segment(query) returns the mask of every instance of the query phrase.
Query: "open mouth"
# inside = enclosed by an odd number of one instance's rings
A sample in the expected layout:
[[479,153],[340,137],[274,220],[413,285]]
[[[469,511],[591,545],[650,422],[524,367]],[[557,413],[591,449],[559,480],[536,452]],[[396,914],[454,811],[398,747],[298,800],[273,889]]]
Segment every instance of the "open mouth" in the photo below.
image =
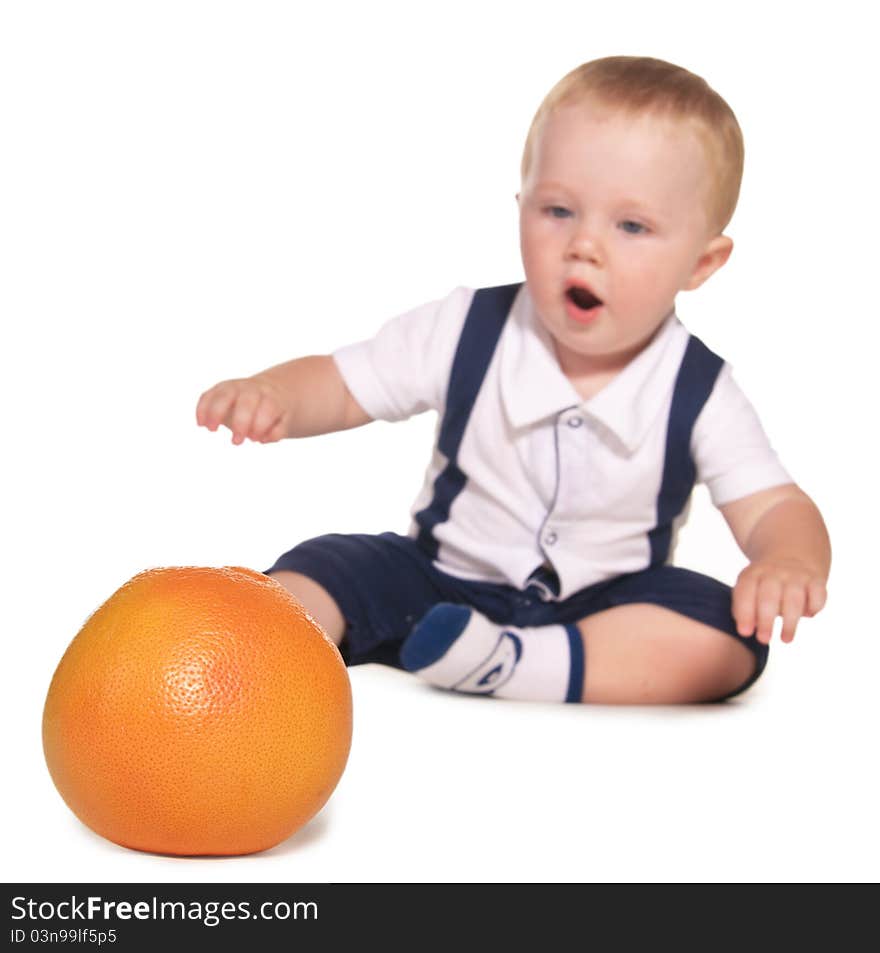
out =
[[566,292],[566,296],[579,310],[588,311],[596,307],[600,306],[603,302],[586,287],[578,285],[571,285]]

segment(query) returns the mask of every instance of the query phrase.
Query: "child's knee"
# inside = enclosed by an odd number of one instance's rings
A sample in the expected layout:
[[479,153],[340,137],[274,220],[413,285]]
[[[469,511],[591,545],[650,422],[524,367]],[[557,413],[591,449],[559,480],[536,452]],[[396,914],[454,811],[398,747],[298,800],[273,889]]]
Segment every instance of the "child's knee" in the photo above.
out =
[[717,701],[736,693],[754,678],[758,659],[741,638],[663,607],[645,603],[619,606],[586,618],[580,624],[585,646],[585,701],[670,704]]
[[345,619],[332,596],[323,587],[308,576],[288,570],[275,570],[268,575],[283,586],[300,602],[324,630],[336,645],[340,645],[346,626]]
[[694,700],[709,702],[722,700],[737,693],[753,680],[759,667],[759,659],[745,644],[743,639],[718,631],[715,638],[706,644],[694,664],[704,672],[704,683],[702,693]]

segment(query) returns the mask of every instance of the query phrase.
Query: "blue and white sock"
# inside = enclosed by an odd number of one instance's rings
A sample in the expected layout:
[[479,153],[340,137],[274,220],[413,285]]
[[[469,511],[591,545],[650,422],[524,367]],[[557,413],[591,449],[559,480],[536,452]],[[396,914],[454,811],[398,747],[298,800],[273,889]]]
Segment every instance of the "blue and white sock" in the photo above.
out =
[[554,625],[526,628],[497,625],[467,606],[443,603],[434,607],[422,618],[402,645],[400,659],[404,668],[434,685],[461,692],[535,701],[581,702],[584,682],[584,652],[580,633],[576,625]]

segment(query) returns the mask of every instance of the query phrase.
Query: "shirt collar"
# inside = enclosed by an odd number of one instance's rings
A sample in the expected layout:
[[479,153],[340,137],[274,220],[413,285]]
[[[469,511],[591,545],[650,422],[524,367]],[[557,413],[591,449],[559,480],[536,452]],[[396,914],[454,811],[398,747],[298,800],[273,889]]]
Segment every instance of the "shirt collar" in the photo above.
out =
[[629,452],[633,452],[642,442],[656,419],[673,384],[688,335],[673,311],[668,315],[650,343],[625,368],[591,399],[584,401],[559,367],[552,339],[535,312],[528,286],[524,283],[513,304],[508,322],[509,330],[503,337],[500,369],[503,400],[510,422],[516,427],[529,426],[566,410],[580,408],[586,416],[597,421],[617,438]]
[[512,305],[505,330],[500,342],[500,370],[502,397],[508,418],[514,427],[528,426],[581,404],[582,400],[559,366],[552,339],[536,315],[527,284],[523,284]]

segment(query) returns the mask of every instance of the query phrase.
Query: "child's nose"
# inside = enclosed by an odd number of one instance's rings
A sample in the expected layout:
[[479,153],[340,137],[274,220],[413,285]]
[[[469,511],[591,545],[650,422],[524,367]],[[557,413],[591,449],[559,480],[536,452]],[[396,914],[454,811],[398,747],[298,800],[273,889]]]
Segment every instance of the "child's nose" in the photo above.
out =
[[569,258],[597,263],[601,258],[601,252],[594,231],[589,227],[583,224],[574,231],[568,249]]

